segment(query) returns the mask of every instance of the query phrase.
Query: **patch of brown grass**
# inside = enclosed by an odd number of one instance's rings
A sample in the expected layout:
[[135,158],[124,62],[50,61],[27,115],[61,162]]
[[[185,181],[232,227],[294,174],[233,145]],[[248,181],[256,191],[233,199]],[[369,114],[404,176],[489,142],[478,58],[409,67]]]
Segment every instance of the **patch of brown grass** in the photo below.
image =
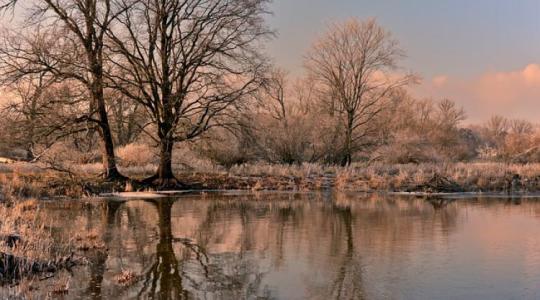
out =
[[[531,193],[540,192],[540,164],[529,164],[525,165],[498,163],[479,163],[406,164],[402,165],[395,165],[381,164],[365,165],[357,163],[345,168],[339,167],[308,164],[300,165],[271,165],[265,164],[243,165],[231,168],[228,173],[228,177],[238,181],[246,180],[254,177],[263,178],[256,186],[262,186],[267,190],[315,190],[319,188],[329,188],[324,186],[320,183],[325,180],[330,182],[329,186],[338,190],[367,192],[372,191],[410,191],[430,181],[435,175],[443,177],[459,185],[465,192],[501,192],[506,191],[509,181],[513,176],[518,176],[518,190],[513,192]],[[279,178],[287,176],[293,184],[283,185]],[[207,174],[207,178],[217,178],[211,176]],[[241,183],[236,185],[241,188]]]
[[[508,184],[508,180],[515,175],[519,176],[519,192],[529,193],[540,192],[540,164],[531,164],[525,165],[497,163],[456,163],[391,165],[380,163],[370,165],[357,163],[349,167],[328,166],[315,164],[289,165],[277,165],[258,163],[235,166],[227,170],[215,168],[211,171],[177,171],[176,175],[179,180],[194,189],[252,190],[309,191],[335,188],[336,190],[369,192],[376,191],[410,191],[427,183],[436,175],[454,182],[468,192],[504,192]],[[86,175],[84,166],[80,166],[81,173],[76,181],[65,174],[49,172],[26,173],[15,169],[10,173],[0,173],[0,198],[9,201],[13,199],[50,197],[58,195],[74,197],[80,197],[86,194],[95,194],[126,190],[126,185],[100,181],[96,174],[89,174],[97,171],[96,165],[92,165],[92,171]],[[154,166],[144,166],[133,169],[123,169],[124,174],[136,178],[145,178],[154,172]]]
[[4,237],[11,236],[16,236],[21,238],[14,244],[10,244],[3,240],[0,243],[0,252],[14,257],[23,263],[20,276],[25,277],[31,277],[35,275],[34,270],[30,270],[33,263],[43,264],[58,269],[71,266],[74,261],[72,256],[75,249],[74,245],[71,240],[66,239],[62,239],[53,235],[52,227],[47,225],[48,221],[45,216],[41,213],[37,200],[27,200],[18,202],[11,206],[0,205],[0,236]]
[[40,202],[36,199],[31,198],[33,199],[27,199],[19,201],[14,204],[14,210],[22,214],[29,211],[33,211],[37,210],[39,203]]
[[0,200],[11,202],[21,199],[36,198],[40,199],[58,196],[79,197],[84,193],[80,183],[65,174],[51,171],[43,172],[24,173],[15,169],[10,173],[0,173]]

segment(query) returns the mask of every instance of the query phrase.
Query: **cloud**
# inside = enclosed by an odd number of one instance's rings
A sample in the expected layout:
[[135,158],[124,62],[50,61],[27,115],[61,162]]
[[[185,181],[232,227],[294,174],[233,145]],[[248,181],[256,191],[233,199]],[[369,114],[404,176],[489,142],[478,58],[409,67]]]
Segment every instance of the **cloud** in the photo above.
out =
[[522,74],[527,83],[532,84],[540,84],[540,66],[536,64],[531,64],[526,67],[522,72]]
[[502,115],[513,118],[522,118],[537,122],[540,115],[540,64],[530,64],[522,69],[510,71],[492,71],[483,73],[479,76],[467,79],[441,75],[436,76],[430,80],[426,80],[418,86],[412,88],[414,94],[419,97],[448,98],[464,106],[468,113],[470,122],[478,122],[483,121],[496,114]]
[[448,81],[448,76],[444,75],[440,75],[433,78],[432,81],[433,86],[438,87],[443,87]]

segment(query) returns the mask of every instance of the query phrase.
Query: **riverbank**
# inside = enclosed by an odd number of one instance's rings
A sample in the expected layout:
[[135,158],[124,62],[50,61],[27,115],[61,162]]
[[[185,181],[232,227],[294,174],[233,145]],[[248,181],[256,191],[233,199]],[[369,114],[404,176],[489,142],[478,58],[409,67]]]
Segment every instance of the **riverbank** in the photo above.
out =
[[46,292],[47,298],[54,298],[64,293],[69,288],[69,280],[57,275],[62,272],[70,273],[74,267],[93,262],[89,258],[96,253],[107,251],[95,233],[86,231],[81,227],[71,235],[64,235],[54,224],[57,220],[52,220],[49,215],[42,210],[44,202],[34,200],[14,199],[17,200],[0,206],[0,287],[2,298],[7,296],[11,299],[24,299],[33,298],[32,293],[39,282],[47,281],[47,288]]
[[[457,163],[453,164],[385,165],[379,164],[366,166],[357,164],[347,168],[311,164],[299,165],[277,165],[257,164],[236,166],[229,169],[176,170],[176,177],[191,190],[234,190],[257,191],[309,191],[334,190],[356,192],[369,192],[420,193],[426,194],[439,193],[504,193],[527,194],[540,192],[540,164],[525,165],[494,163]],[[61,197],[77,198],[117,192],[153,191],[159,188],[140,183],[140,180],[152,174],[152,166],[141,168],[121,168],[123,174],[133,179],[123,182],[110,182],[100,179],[98,165],[84,165],[72,166],[69,172],[50,170],[38,165],[18,162],[0,165],[0,200],[8,202],[11,198],[38,199]]]
[[[69,172],[49,170],[34,164],[15,163],[1,166],[0,181],[0,233],[0,280],[9,283],[19,276],[24,280],[40,280],[44,278],[54,278],[55,288],[49,292],[62,294],[67,288],[63,277],[58,274],[85,262],[92,263],[106,256],[107,251],[96,233],[81,230],[69,235],[69,240],[53,241],[52,232],[47,220],[40,216],[40,204],[54,203],[55,201],[43,202],[39,200],[58,198],[77,199],[107,194],[120,199],[112,203],[123,203],[128,199],[155,199],[168,196],[173,192],[158,191],[148,186],[138,185],[141,179],[151,175],[151,169],[122,169],[122,173],[134,179],[126,182],[108,182],[100,179],[98,169],[90,166],[76,166]],[[464,164],[441,165],[382,165],[364,166],[358,165],[348,168],[331,167],[315,165],[289,166],[263,165],[244,165],[225,170],[176,171],[179,181],[189,184],[190,192],[216,190],[261,195],[263,191],[288,191],[292,192],[335,191],[339,194],[356,195],[346,201],[355,200],[360,193],[370,193],[374,197],[379,197],[377,193],[422,196],[437,210],[454,201],[437,196],[463,197],[477,194],[488,195],[501,194],[526,195],[538,195],[540,171],[540,165]],[[30,290],[18,281],[17,286],[23,292]],[[64,201],[84,206],[85,201]],[[119,274],[120,281],[131,272]],[[330,193],[312,193],[323,195]]]

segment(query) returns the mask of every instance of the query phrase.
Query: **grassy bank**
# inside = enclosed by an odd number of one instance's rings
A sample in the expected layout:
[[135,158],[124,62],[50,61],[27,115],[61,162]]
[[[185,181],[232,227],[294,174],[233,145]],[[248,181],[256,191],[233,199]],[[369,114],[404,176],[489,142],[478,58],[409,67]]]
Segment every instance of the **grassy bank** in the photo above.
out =
[[53,225],[53,221],[41,209],[42,202],[33,199],[29,200],[11,198],[12,202],[0,204],[0,286],[2,290],[0,297],[14,299],[30,299],[39,285],[42,287],[41,294],[54,298],[66,292],[69,285],[69,279],[65,276],[57,276],[62,272],[70,272],[73,267],[87,262],[86,256],[93,251],[100,251],[96,237],[86,234],[82,231],[78,234],[71,236],[62,235]]
[[515,164],[489,163],[455,163],[451,164],[388,165],[376,164],[367,166],[358,164],[347,168],[315,165],[289,166],[261,165],[244,165],[233,168],[222,175],[226,178],[245,179],[255,180],[255,185],[261,189],[280,189],[307,190],[331,188],[344,191],[373,192],[478,192],[498,192],[531,193],[540,192],[540,164],[521,165]]
[[[391,165],[379,164],[367,165],[357,164],[346,168],[313,164],[295,165],[281,165],[259,164],[241,165],[226,169],[216,167],[185,170],[178,167],[176,174],[179,180],[194,189],[302,191],[323,190],[332,189],[346,191],[371,192],[423,192],[427,193],[446,192],[468,192],[497,193],[501,192],[524,193],[533,193],[540,192],[540,164],[530,164],[526,165],[495,163],[454,163],[450,164],[423,164]],[[17,163],[1,165],[0,179],[1,199],[9,201],[10,198],[43,198],[59,196],[65,196],[73,198],[103,193],[144,190],[151,190],[151,187],[137,185],[135,180],[144,178],[154,173],[155,166],[135,167],[120,169],[124,174],[134,179],[131,183],[112,183],[101,180],[99,175],[101,170],[99,165],[71,165],[69,173],[47,170],[31,164]]]

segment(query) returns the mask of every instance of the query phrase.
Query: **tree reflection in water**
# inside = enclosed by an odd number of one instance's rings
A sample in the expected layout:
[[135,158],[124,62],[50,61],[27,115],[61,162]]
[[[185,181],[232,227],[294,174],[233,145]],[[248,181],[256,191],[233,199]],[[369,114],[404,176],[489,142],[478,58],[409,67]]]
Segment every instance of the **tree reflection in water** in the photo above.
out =
[[[90,286],[82,296],[123,298],[186,299],[262,299],[287,298],[292,295],[314,299],[360,299],[369,298],[366,287],[373,288],[373,282],[366,280],[364,256],[373,264],[373,253],[377,253],[383,263],[392,263],[402,255],[417,236],[436,235],[443,239],[455,227],[457,211],[444,201],[386,199],[341,195],[317,198],[296,195],[274,196],[264,201],[257,200],[252,196],[203,199],[199,197],[165,198],[149,201],[135,201],[124,203],[109,203],[103,207],[101,221],[87,226],[99,228],[109,251],[105,256],[97,257],[88,270],[87,282]],[[139,275],[133,284],[125,287],[115,281],[114,276],[127,269]],[[410,217],[424,220],[412,223]],[[96,219],[93,214],[86,217]]]
[[[530,298],[539,291],[534,281],[540,274],[534,264],[540,260],[535,247],[539,244],[540,200],[524,198],[475,198],[454,201],[443,198],[404,197],[339,193],[328,195],[306,194],[261,194],[243,195],[187,195],[177,199],[161,199],[153,201],[105,202],[50,201],[42,205],[56,239],[93,236],[105,245],[105,249],[86,252],[90,257],[90,263],[73,270],[68,298],[81,299],[314,299],[436,298],[460,293],[463,281],[480,287],[489,280],[490,288],[481,290],[487,295],[510,295],[523,292]],[[32,291],[34,298],[46,298],[50,282],[45,280],[36,283],[38,287]],[[510,270],[484,277],[479,282],[474,274],[487,268]],[[118,275],[125,272],[138,275],[127,285],[118,280]],[[489,252],[495,242],[506,251]],[[487,221],[495,230],[486,233],[483,226]],[[447,281],[447,272],[452,272],[455,281]],[[514,269],[509,268],[507,261],[517,262]],[[441,287],[452,292],[439,294]],[[491,255],[488,261],[483,260],[487,252]],[[518,254],[524,261],[515,260]],[[472,259],[480,265],[469,263]]]
[[[257,273],[247,260],[241,260],[242,255],[222,257],[218,255],[209,257],[205,249],[190,238],[184,237],[174,237],[172,228],[171,211],[176,199],[161,199],[149,202],[157,209],[159,224],[159,239],[157,243],[154,262],[144,275],[144,281],[138,294],[138,298],[172,299],[186,299],[199,298],[201,294],[222,295],[238,295],[248,293],[258,293],[258,283],[260,283],[261,274]],[[235,272],[228,274],[225,269],[232,268]]]
[[162,299],[182,299],[187,298],[188,292],[183,287],[183,283],[179,268],[179,263],[176,257],[173,247],[173,241],[171,219],[171,209],[174,202],[175,201],[168,199],[157,201],[152,201],[158,212],[159,228],[159,240],[156,246],[156,258],[154,263],[150,268],[145,275],[145,281],[141,290],[137,296],[149,295],[153,298]]
[[[104,274],[106,270],[106,264],[108,257],[108,252],[104,249],[94,249],[89,255],[89,259],[90,263],[89,268],[90,277],[87,291],[88,295],[94,299],[102,299],[102,283],[104,279]],[[112,239],[111,228],[114,226],[118,211],[124,202],[120,201],[106,201],[101,204],[102,211],[101,222],[93,226],[100,227],[97,231],[101,233],[101,238],[103,239],[104,245],[109,245]],[[93,220],[92,210],[87,207],[87,211],[90,215],[88,219]]]
[[451,203],[455,201],[455,199],[451,199],[438,196],[433,196],[435,197],[427,197],[426,201],[430,203],[433,207],[435,210],[439,210],[443,209]]
[[327,299],[363,299],[362,284],[362,272],[360,264],[355,259],[355,247],[353,229],[353,216],[350,207],[340,208],[342,207],[334,207],[335,215],[343,221],[343,225],[345,229],[346,250],[344,254],[336,277],[331,286],[331,296]]

